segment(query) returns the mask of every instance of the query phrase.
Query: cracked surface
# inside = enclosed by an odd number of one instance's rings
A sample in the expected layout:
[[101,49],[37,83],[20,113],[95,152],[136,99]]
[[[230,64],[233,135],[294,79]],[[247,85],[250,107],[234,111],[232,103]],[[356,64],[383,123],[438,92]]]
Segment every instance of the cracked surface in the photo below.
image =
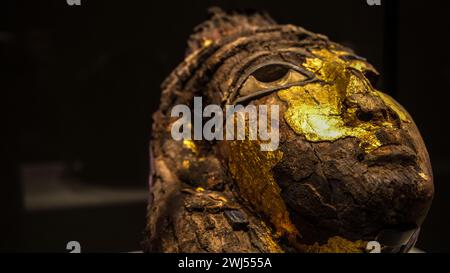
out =
[[[363,252],[366,241],[373,240],[382,230],[419,226],[425,217],[433,196],[433,177],[427,151],[413,120],[403,108],[387,95],[374,89],[372,85],[378,73],[367,61],[341,45],[332,42],[326,37],[292,25],[278,25],[266,15],[257,13],[245,15],[214,10],[211,19],[198,26],[188,42],[189,48],[185,59],[163,83],[160,108],[153,116],[152,146],[153,161],[146,231],[143,246],[146,251],[185,252]],[[202,96],[204,104],[217,104],[223,106],[228,103],[280,105],[280,149],[271,153],[256,151],[257,144],[248,142],[204,141],[174,142],[169,133],[174,119],[170,117],[171,108],[178,104],[192,105],[194,96]]]

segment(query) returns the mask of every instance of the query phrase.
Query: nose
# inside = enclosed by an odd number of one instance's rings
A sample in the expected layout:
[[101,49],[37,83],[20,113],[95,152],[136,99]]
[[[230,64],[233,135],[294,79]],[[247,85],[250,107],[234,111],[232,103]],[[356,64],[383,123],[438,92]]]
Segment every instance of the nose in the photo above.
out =
[[344,104],[348,109],[356,109],[356,117],[358,122],[363,122],[382,123],[386,121],[391,121],[398,120],[395,114],[384,102],[376,93],[368,92],[360,93],[352,94],[345,99]]

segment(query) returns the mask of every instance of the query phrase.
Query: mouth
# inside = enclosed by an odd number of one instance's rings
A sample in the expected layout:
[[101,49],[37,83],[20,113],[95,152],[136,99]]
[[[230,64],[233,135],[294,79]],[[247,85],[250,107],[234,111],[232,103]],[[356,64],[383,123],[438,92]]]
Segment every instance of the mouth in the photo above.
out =
[[387,164],[394,163],[392,164],[411,165],[415,165],[417,162],[417,155],[415,151],[411,148],[407,146],[403,145],[398,145],[394,144],[390,145],[382,146],[375,150],[365,155],[362,155],[362,161],[369,166],[377,165],[382,164]]

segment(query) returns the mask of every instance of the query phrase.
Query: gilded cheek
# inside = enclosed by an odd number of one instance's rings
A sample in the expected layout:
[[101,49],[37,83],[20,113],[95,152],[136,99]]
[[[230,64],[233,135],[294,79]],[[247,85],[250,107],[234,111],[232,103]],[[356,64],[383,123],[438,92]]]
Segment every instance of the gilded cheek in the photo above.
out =
[[227,145],[230,154],[228,164],[230,172],[239,187],[239,191],[242,197],[251,203],[256,210],[266,216],[279,235],[288,235],[295,237],[298,232],[296,228],[291,222],[287,208],[281,196],[281,191],[272,174],[272,170],[275,165],[282,160],[283,154],[281,150],[271,151],[261,151],[259,141],[244,140],[242,141],[237,140],[235,141],[227,141],[223,142]]
[[348,63],[336,57],[332,57],[321,52],[325,59],[307,59],[303,66],[315,73],[320,82],[308,84],[304,86],[294,86],[278,92],[278,97],[289,105],[284,114],[284,118],[287,123],[297,134],[304,135],[307,140],[312,142],[327,141],[333,141],[347,137],[354,137],[360,140],[360,147],[366,152],[370,152],[383,145],[375,134],[381,127],[397,127],[395,120],[389,118],[375,121],[362,121],[357,117],[358,107],[358,101],[349,102],[349,97],[355,94],[380,98],[384,103],[401,121],[408,122],[405,114],[390,97],[372,88],[366,79],[349,72],[349,67],[355,68]]
[[278,95],[282,100],[288,103],[288,108],[284,114],[284,118],[288,124],[297,134],[304,135],[307,140],[312,142],[327,141],[333,141],[347,137],[357,137],[360,141],[360,145],[367,153],[381,146],[381,142],[377,138],[375,133],[382,126],[393,126],[393,124],[388,124],[380,125],[368,122],[355,122],[356,116],[356,109],[346,109],[343,112],[342,99],[337,95],[332,86],[322,86],[319,84],[309,86],[301,87],[293,87],[279,92]]
[[322,86],[319,84],[314,84],[304,87],[293,87],[283,90],[278,93],[279,98],[288,103],[288,108],[284,114],[284,118],[289,125],[296,133],[304,135],[308,140],[313,141],[334,140],[343,137],[345,133],[343,130],[344,124],[343,120],[340,115],[339,104],[340,104],[338,96],[330,89],[330,86]]

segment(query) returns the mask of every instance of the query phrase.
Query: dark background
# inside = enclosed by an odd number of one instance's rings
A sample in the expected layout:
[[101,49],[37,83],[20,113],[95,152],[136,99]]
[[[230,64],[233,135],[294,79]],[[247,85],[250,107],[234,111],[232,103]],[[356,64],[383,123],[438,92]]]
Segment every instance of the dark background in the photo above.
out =
[[292,23],[326,35],[335,41],[351,47],[375,65],[383,75],[378,87],[395,97],[413,115],[427,145],[434,168],[436,195],[417,247],[429,252],[450,251],[450,206],[448,126],[450,81],[449,24],[447,1],[404,1],[382,0],[381,6],[369,6],[365,0],[320,1],[286,0],[230,1],[132,1],[81,0],[81,6],[70,6],[63,0],[27,1],[1,1],[0,8],[0,65],[2,120],[0,203],[0,251],[65,251],[67,241],[75,240],[81,243],[83,251],[138,251],[144,228],[148,169],[148,140],[150,136],[151,114],[159,106],[159,84],[183,58],[187,39],[193,28],[207,18],[206,7],[219,6],[226,9],[249,8],[266,10],[280,23]]

